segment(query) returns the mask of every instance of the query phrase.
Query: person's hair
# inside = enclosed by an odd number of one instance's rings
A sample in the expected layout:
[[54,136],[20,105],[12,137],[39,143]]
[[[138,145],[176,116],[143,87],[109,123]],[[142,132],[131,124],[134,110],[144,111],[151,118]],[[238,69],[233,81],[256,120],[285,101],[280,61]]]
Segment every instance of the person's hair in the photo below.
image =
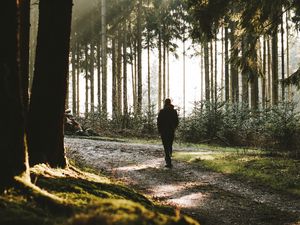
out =
[[166,105],[170,105],[171,103],[171,101],[168,97],[166,100],[165,98],[164,104]]

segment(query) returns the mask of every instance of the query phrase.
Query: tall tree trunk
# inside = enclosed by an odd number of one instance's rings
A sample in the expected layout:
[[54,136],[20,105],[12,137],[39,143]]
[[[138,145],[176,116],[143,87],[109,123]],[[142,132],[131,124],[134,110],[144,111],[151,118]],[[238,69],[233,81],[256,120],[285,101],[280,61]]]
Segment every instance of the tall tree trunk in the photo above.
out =
[[101,44],[99,40],[98,39],[97,46],[97,110],[99,114],[101,111],[101,52],[100,47],[101,49]]
[[102,113],[106,115],[107,113],[107,35],[106,12],[106,0],[101,0],[101,45],[102,49],[101,53],[102,57],[101,56],[102,62]]
[[29,120],[28,146],[31,165],[42,163],[47,163],[53,167],[65,167],[66,163],[64,145],[63,122],[64,122],[65,102],[67,86],[69,48],[72,7],[72,0],[40,0],[39,5],[39,12],[40,10],[38,37],[36,55],[35,71],[30,105]]
[[88,58],[89,60],[88,53],[88,46],[89,45],[85,44],[85,115],[86,119],[88,117],[89,109],[89,90],[88,92],[89,88],[88,83],[89,75],[88,70],[89,72],[88,63]]
[[221,33],[221,99],[223,102],[224,98],[224,26],[222,26]]
[[[163,99],[166,99],[166,44],[164,38],[165,40],[165,35],[163,38],[163,85],[162,83],[163,91],[162,89],[163,95]],[[164,29],[165,31],[165,28]]]
[[158,44],[158,61],[159,59],[158,68],[158,110],[161,109],[162,103],[162,92],[161,88],[162,84],[162,70],[161,72],[162,66],[162,56],[161,45],[162,41],[161,36],[161,31],[159,31]]
[[[285,45],[284,38],[284,23],[283,14],[281,17],[281,79],[284,80],[285,78],[285,62],[284,43]],[[281,100],[284,101],[285,99],[285,87],[283,83],[281,83]],[[282,13],[284,13],[283,11]]]
[[[77,114],[76,109],[77,109],[76,100],[77,99],[76,86],[77,81],[76,80],[76,42],[77,41],[73,40],[71,52],[72,54],[71,62],[72,66],[72,111],[73,115],[75,115]],[[75,38],[74,35],[73,38]]]
[[267,73],[266,68],[267,70],[266,65],[267,61],[265,60],[267,60],[266,51],[266,38],[264,35],[263,40],[263,58],[262,56],[263,62],[262,61],[263,71],[263,77],[261,78],[262,80],[261,84],[262,96],[262,106],[264,110],[266,106],[266,74],[267,76],[266,71]]
[[200,62],[200,69],[201,85],[201,91],[200,98],[202,102],[204,100],[203,96],[204,90],[204,49],[202,45],[201,46]]
[[117,97],[117,78],[116,57],[116,48],[115,37],[112,37],[112,118],[116,118],[117,116],[117,102],[118,104]]
[[210,92],[211,94],[210,93],[211,101],[213,102],[215,101],[214,90],[214,65],[213,48],[213,42],[212,40],[208,43],[210,43],[210,51],[209,49],[210,57]]
[[204,43],[204,65],[205,71],[204,69],[205,73],[205,97],[206,101],[210,101],[210,88],[209,83],[210,85],[209,78],[209,49],[208,42],[207,39]]
[[[286,70],[287,76],[290,76],[290,53],[289,46],[290,48],[289,43],[289,22],[290,16],[290,12],[289,9],[286,13],[286,50],[287,48],[286,53],[286,65],[287,69]],[[292,94],[291,85],[289,85],[288,88],[288,100],[291,101],[292,99]]]
[[271,84],[271,71],[272,71],[271,67],[272,63],[270,42],[270,38],[268,35],[267,42],[267,59],[268,63],[267,64],[267,72],[268,70],[267,75],[268,79],[267,80],[267,95],[268,97],[267,102],[268,104],[266,105],[270,106],[271,104],[271,100],[272,94],[271,94],[272,89]]
[[170,65],[169,50],[169,46],[167,46],[167,72],[166,70],[167,76],[167,97],[170,98]]
[[[186,106],[186,51],[185,40],[185,36],[183,38],[183,118],[185,118]],[[183,34],[184,36],[185,34],[185,33]]]
[[[148,99],[148,114],[150,114],[151,110],[151,79],[150,62],[150,32],[151,31],[147,30],[147,90],[148,88],[147,92],[148,96],[147,95]],[[150,5],[150,1],[148,0],[148,6]]]
[[95,42],[91,41],[90,48],[90,54],[89,56],[90,62],[89,66],[90,70],[90,102],[90,108],[92,115],[94,112],[95,103],[94,96],[94,55],[95,51],[94,47],[94,43]]
[[[248,77],[248,73],[247,73],[243,71],[242,72],[242,102],[246,105],[248,106],[249,100],[249,92]],[[243,38],[242,43],[242,53],[244,56],[245,52],[246,44],[247,44],[245,38]]]
[[77,108],[76,110],[77,114],[75,115],[79,116],[80,114],[80,78],[79,80],[80,76],[80,45],[77,41],[76,47],[76,51],[77,55],[76,60],[76,71],[77,69],[76,78],[76,90],[77,94],[76,98],[77,97],[76,101],[77,105],[76,103]]
[[277,25],[272,34],[272,72],[272,105],[277,105],[278,103],[278,43],[277,30],[278,26]]
[[[127,25],[126,20],[123,25],[123,114],[127,119],[128,113],[128,107],[127,90]],[[123,127],[126,127],[126,123],[124,124],[125,126]]]
[[118,116],[121,116],[122,114],[122,44],[123,42],[120,27],[119,25],[118,31],[118,35],[117,50],[117,108]]
[[228,53],[229,47],[228,48],[229,42],[228,28],[226,25],[225,30],[224,40],[225,42],[225,54],[224,58],[225,64],[225,69],[224,73],[225,79],[225,101],[229,102],[229,57]]
[[0,161],[0,190],[12,184],[14,177],[23,174],[27,171],[26,156],[27,156],[24,141],[25,122],[24,119],[24,105],[22,96],[24,92],[22,86],[21,67],[19,63],[20,57],[20,53],[18,47],[20,43],[19,34],[16,32],[24,29],[18,29],[18,23],[20,18],[18,17],[16,1],[5,0],[1,2],[2,11],[0,15],[0,24],[3,31],[0,36],[0,100],[2,105],[0,113],[0,122],[1,126],[0,135],[0,150],[1,154]]
[[[236,66],[232,63],[230,64],[231,78],[231,89],[232,101],[233,103],[237,103],[239,99],[239,89],[238,74],[238,70]],[[234,22],[233,21],[230,25],[231,31],[230,35],[231,49],[231,54],[230,58],[233,59],[237,58],[238,56],[238,48],[239,47],[235,46],[235,34],[234,34],[236,27],[236,23]]]
[[[252,61],[256,64],[256,71],[253,73],[252,73],[250,77],[251,77],[250,81],[251,89],[251,109],[255,111],[258,109],[258,95],[259,97],[258,90],[259,92],[258,83],[258,60],[257,51],[254,51],[253,55],[250,56]],[[260,49],[257,47],[258,43],[256,43],[255,49]],[[254,38],[250,35],[249,39],[253,39]]]
[[142,0],[139,0],[138,3],[137,23],[137,49],[138,67],[138,80],[137,78],[138,85],[138,89],[137,109],[137,113],[139,116],[142,112],[142,26],[141,22],[142,18]]
[[218,88],[217,81],[218,70],[217,67],[218,69],[217,60],[217,54],[218,56],[217,47],[217,31],[215,34],[214,49],[214,58],[215,56],[214,63],[214,73],[215,71],[214,76],[215,76],[214,79],[214,92],[215,100],[216,102],[218,98],[217,94],[217,90]]
[[[132,39],[134,38],[130,38],[129,43],[130,43],[130,47],[131,63],[132,80],[132,93],[133,105],[133,109],[135,115],[136,113],[136,100],[137,102],[136,95],[136,90],[135,69],[135,53],[133,49],[134,41]],[[131,33],[131,25],[129,21],[129,33]]]

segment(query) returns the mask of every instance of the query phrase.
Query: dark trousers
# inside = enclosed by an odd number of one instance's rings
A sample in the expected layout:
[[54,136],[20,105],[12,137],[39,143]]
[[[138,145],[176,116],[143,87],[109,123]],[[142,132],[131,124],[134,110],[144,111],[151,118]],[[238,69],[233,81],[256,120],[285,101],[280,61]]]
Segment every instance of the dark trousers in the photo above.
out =
[[170,132],[163,132],[161,133],[161,137],[165,153],[165,160],[167,165],[171,165],[171,158],[173,149],[172,148],[173,143],[174,139],[174,132],[172,131],[168,131]]

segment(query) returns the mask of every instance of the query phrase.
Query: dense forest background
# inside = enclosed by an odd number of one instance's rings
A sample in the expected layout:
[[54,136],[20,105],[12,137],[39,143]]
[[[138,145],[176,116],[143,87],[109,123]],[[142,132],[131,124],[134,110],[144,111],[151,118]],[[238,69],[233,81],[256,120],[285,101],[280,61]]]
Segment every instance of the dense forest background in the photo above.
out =
[[[1,118],[3,126],[1,148],[5,155],[1,164],[1,172],[9,180],[17,173],[26,171],[27,164],[25,159],[29,153],[29,162],[32,166],[43,161],[53,166],[65,166],[63,135],[63,124],[66,108],[71,108],[72,113],[83,125],[83,129],[92,128],[97,134],[106,135],[156,136],[156,115],[164,99],[171,96],[172,82],[174,74],[169,73],[173,66],[169,59],[181,55],[182,73],[182,103],[178,103],[182,120],[178,135],[181,140],[192,142],[211,142],[228,145],[251,146],[268,149],[275,153],[286,153],[298,157],[299,117],[293,97],[294,90],[290,85],[299,85],[299,69],[294,68],[298,61],[297,46],[290,43],[297,41],[296,34],[299,29],[299,1],[280,0],[276,1],[195,1],[191,0],[181,1],[176,0],[162,1],[151,0],[125,1],[74,1],[73,18],[72,20],[72,1],[32,1],[25,0],[18,2],[5,1],[6,12],[1,17],[1,23],[7,32],[1,38],[1,84],[2,98],[5,106]],[[187,57],[197,57],[200,64],[200,82],[199,101],[195,102],[192,111],[187,114],[186,94],[191,88],[185,84],[190,75],[185,73]],[[185,53],[191,49],[195,52],[192,56]]]

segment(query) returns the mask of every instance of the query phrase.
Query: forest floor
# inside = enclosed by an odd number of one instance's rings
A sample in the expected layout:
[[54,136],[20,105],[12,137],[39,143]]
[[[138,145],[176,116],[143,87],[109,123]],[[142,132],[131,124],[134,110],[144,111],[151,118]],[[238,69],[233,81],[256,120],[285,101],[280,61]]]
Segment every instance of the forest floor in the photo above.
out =
[[[235,179],[229,176],[209,170],[201,166],[173,159],[173,169],[165,169],[163,150],[161,145],[149,144],[137,144],[124,142],[95,140],[72,138],[66,138],[67,154],[69,159],[82,168],[91,168],[94,172],[98,172],[106,175],[115,180],[118,180],[162,204],[170,205],[181,210],[183,212],[200,221],[202,225],[224,224],[251,225],[300,225],[300,199],[294,196],[285,194],[268,188],[238,179]],[[174,152],[197,152],[197,154],[210,155],[214,153],[207,149],[198,149],[185,147],[183,148],[175,148]]]

